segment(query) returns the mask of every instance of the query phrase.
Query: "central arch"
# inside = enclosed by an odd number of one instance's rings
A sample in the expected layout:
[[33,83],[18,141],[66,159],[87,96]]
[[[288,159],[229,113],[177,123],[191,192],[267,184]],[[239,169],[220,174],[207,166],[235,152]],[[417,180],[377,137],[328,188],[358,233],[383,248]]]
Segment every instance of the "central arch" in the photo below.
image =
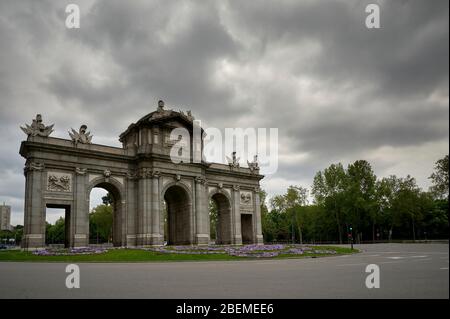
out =
[[[125,204],[124,197],[122,194],[123,191],[121,185],[113,179],[105,178],[97,178],[91,182],[88,191],[88,198],[90,198],[90,195],[93,188],[101,188],[107,191],[110,195],[112,199],[111,205],[113,209],[112,234],[112,242],[114,247],[120,247],[124,245],[124,241],[123,237],[124,233],[123,224],[124,226],[123,220],[124,202]],[[89,227],[89,222],[87,223],[88,231],[88,239],[90,234]]]
[[164,193],[164,199],[166,203],[167,215],[167,232],[166,236],[168,245],[178,245],[193,244],[191,230],[192,226],[191,217],[192,202],[188,192],[185,188],[180,185],[173,185],[168,187]]

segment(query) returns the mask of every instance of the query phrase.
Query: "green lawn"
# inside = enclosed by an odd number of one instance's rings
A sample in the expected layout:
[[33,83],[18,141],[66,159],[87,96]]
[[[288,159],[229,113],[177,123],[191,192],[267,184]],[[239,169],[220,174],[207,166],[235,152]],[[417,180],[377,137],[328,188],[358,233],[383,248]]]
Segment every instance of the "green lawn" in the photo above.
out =
[[[33,255],[32,252],[28,252],[17,250],[0,250],[0,262],[5,261],[49,262],[151,262],[174,261],[208,261],[247,260],[255,260],[256,258],[230,256],[227,254],[189,254],[163,253],[148,251],[140,249],[111,249],[104,253],[84,255],[60,256],[41,256]],[[353,251],[349,248],[326,246],[318,246],[314,249],[327,250],[334,250],[337,254],[330,255],[307,253],[300,255],[292,255],[282,254],[273,258],[257,258],[260,259],[300,258],[315,257],[334,256],[338,255],[355,253],[359,251],[355,249]]]

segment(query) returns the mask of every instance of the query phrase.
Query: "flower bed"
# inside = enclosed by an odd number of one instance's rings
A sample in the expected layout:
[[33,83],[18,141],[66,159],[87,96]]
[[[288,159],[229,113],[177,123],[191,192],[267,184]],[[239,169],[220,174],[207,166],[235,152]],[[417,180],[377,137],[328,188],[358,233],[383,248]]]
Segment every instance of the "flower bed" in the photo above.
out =
[[[146,248],[141,248],[144,250],[164,254],[204,255],[222,254],[236,257],[257,258],[273,258],[281,255],[285,256],[287,255],[296,256],[303,255],[307,256],[322,255],[332,255],[337,253],[334,250],[316,249],[312,246],[296,245],[244,245],[240,246],[224,245],[213,245],[211,246],[166,246]],[[120,248],[81,247],[79,248],[62,249],[60,248],[50,248],[33,251],[33,255],[40,256],[64,256],[87,255],[102,254],[112,249],[122,249]]]
[[145,250],[166,254],[191,254],[195,255],[204,254],[226,254],[237,257],[262,258],[271,258],[279,256],[280,254],[287,255],[297,255],[320,254],[324,255],[329,254],[336,254],[336,251],[330,250],[316,250],[312,247],[300,245],[254,245],[232,246],[219,246],[168,246],[145,248]]
[[81,247],[79,248],[62,249],[58,249],[50,248],[37,250],[33,252],[34,255],[41,256],[65,256],[80,255],[101,254],[107,252],[108,250],[104,248],[85,247]]

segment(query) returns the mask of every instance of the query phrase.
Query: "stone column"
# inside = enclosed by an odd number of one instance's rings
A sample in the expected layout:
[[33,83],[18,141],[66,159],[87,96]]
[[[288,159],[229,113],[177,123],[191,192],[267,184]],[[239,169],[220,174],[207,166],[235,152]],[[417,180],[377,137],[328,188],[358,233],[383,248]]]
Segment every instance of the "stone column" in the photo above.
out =
[[136,197],[137,199],[136,192],[136,186],[137,175],[135,171],[129,171],[127,175],[127,181],[126,194],[127,200],[126,204],[128,213],[127,215],[126,236],[126,240],[125,245],[128,247],[137,245],[136,241],[137,227],[137,214]]
[[259,187],[256,187],[254,191],[254,224],[255,222],[254,231],[254,243],[257,244],[264,244],[262,232],[261,215],[261,209],[260,196],[259,191],[260,191]]
[[204,192],[203,190],[203,195],[205,199],[204,204],[204,211],[206,212],[205,227],[206,233],[208,236],[208,245],[211,238],[210,220],[209,209],[209,196],[208,183],[205,179],[204,181],[203,186]]
[[208,212],[206,204],[205,187],[204,185],[205,181],[202,177],[199,176],[195,178],[195,207],[196,229],[196,243],[199,245],[207,245],[209,242],[209,236],[207,227],[208,219]]
[[236,245],[241,245],[242,243],[241,223],[240,202],[240,186],[238,185],[234,185],[233,188],[233,200],[234,213],[231,219],[232,220],[233,238],[232,242]]
[[142,168],[140,172],[140,178],[138,184],[138,221],[137,246],[150,245],[151,225],[151,188],[150,183],[151,171],[147,168]]
[[86,176],[87,169],[77,168],[75,170],[75,187],[73,191],[74,197],[73,206],[70,213],[72,215],[70,219],[71,221],[71,229],[70,233],[73,237],[70,240],[70,247],[84,247],[88,246],[89,242],[89,197],[87,197],[87,192],[86,187],[87,183]]
[[160,232],[160,223],[161,217],[160,192],[159,181],[160,175],[159,171],[152,171],[152,180],[151,203],[151,210],[152,214],[151,227],[151,245],[163,245],[163,236]]
[[24,215],[25,213],[24,222],[24,232],[22,242],[22,247],[26,249],[29,248],[41,248],[45,246],[45,209],[43,201],[43,188],[45,184],[45,179],[44,164],[40,163],[30,162],[25,165],[24,173],[26,178],[26,185]]

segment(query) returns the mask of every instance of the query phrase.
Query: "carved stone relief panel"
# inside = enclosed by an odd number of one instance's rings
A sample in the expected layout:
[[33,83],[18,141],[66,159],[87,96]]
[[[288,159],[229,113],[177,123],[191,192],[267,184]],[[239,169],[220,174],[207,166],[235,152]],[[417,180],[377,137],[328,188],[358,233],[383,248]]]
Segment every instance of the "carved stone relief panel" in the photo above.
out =
[[47,174],[47,189],[48,191],[57,192],[71,192],[72,188],[72,174],[65,173],[59,172],[50,172],[50,170]]
[[241,191],[240,194],[240,201],[241,205],[252,205],[252,193],[248,191]]
[[252,192],[248,191],[241,191],[240,194],[240,210],[241,214],[251,214],[253,213],[253,209]]

